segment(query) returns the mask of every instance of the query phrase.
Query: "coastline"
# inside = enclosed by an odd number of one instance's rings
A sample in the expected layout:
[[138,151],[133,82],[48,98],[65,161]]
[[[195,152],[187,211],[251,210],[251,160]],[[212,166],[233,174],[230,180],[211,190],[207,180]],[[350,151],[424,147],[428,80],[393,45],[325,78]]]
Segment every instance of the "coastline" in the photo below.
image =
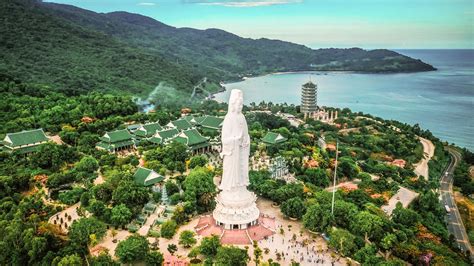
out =
[[222,87],[219,91],[211,93],[211,99],[220,102],[215,99],[215,95],[227,91],[226,85],[241,82],[249,79],[262,77],[276,75],[300,74],[321,75],[328,75],[329,73],[360,74],[371,74],[375,75],[388,74],[401,74],[418,73],[425,72],[438,71],[438,68],[433,67],[433,70],[409,71],[405,71],[393,72],[389,71],[383,72],[359,71],[351,70],[311,70],[289,71],[283,71],[267,73],[257,75],[247,76],[243,76],[237,79],[233,79],[221,81],[219,84]]
[[232,79],[221,81],[224,85],[232,83],[236,83],[252,78],[268,76],[273,75],[298,74],[311,73],[322,73],[323,76],[329,73],[345,73],[368,74],[372,74],[376,75],[383,74],[399,74],[418,73],[436,71],[440,70],[433,66],[433,69],[429,70],[409,71],[371,71],[349,70],[351,69],[345,70],[307,70],[285,71],[280,71],[260,74],[256,75],[248,76],[243,76],[237,79]]

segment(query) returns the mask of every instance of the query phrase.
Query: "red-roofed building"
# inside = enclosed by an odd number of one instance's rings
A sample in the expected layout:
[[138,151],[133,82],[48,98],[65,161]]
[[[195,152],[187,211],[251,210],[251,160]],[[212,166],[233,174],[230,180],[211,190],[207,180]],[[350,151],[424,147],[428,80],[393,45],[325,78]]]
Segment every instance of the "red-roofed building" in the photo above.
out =
[[309,168],[315,168],[319,167],[319,163],[315,160],[313,159],[311,159],[309,160],[304,163],[304,167]]
[[396,159],[394,160],[388,164],[392,165],[402,168],[404,168],[406,164],[406,161],[402,159]]
[[347,191],[351,191],[356,190],[358,189],[358,185],[354,183],[350,182],[347,182],[340,184],[340,188]]
[[331,143],[329,144],[327,144],[326,147],[327,150],[335,151],[336,149],[336,145]]
[[85,116],[81,118],[81,122],[86,123],[90,123],[94,121],[95,119],[88,116]]

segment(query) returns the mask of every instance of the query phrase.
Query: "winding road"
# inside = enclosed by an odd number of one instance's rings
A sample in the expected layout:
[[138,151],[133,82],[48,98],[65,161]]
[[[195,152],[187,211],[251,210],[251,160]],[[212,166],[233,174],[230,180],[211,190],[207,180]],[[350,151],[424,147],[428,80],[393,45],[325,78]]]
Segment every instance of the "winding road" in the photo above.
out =
[[450,210],[446,218],[448,226],[448,230],[450,234],[454,235],[455,239],[458,244],[458,247],[463,251],[469,251],[471,255],[471,261],[474,261],[474,256],[472,248],[470,244],[469,239],[456,204],[453,193],[453,177],[454,171],[458,164],[461,160],[461,154],[453,148],[448,147],[448,151],[451,155],[452,159],[445,172],[442,176],[440,182],[440,191],[442,199],[442,204],[448,206]]

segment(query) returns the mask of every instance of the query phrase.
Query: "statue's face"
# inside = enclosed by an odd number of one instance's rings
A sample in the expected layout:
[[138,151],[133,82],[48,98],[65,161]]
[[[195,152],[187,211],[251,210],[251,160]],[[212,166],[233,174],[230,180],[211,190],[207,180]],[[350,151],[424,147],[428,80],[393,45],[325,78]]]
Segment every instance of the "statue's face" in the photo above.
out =
[[236,91],[235,94],[231,94],[230,105],[230,111],[236,113],[241,113],[243,106],[243,97],[242,92],[238,91]]
[[239,113],[242,111],[243,105],[243,98],[241,93],[240,93],[238,98],[236,102],[237,110],[238,114]]

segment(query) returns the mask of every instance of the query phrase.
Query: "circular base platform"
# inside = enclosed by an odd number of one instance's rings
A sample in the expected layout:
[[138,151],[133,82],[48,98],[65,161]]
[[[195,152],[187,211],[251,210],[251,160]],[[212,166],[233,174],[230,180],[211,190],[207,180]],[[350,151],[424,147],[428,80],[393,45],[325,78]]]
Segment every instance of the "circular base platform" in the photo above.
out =
[[226,229],[245,229],[258,223],[258,219],[260,215],[260,211],[257,207],[255,194],[249,191],[244,186],[240,189],[232,191],[222,191],[216,198],[217,204],[215,209],[213,212],[213,217],[215,220],[217,225],[222,226]]
[[201,236],[205,237],[213,235],[219,235],[222,244],[241,245],[250,245],[254,241],[259,241],[272,235],[276,232],[275,218],[269,217],[265,215],[260,215],[256,224],[248,227],[244,229],[227,229],[223,227],[225,226],[218,225],[214,218],[211,215],[207,216],[200,216],[198,223],[195,227],[196,232]]

